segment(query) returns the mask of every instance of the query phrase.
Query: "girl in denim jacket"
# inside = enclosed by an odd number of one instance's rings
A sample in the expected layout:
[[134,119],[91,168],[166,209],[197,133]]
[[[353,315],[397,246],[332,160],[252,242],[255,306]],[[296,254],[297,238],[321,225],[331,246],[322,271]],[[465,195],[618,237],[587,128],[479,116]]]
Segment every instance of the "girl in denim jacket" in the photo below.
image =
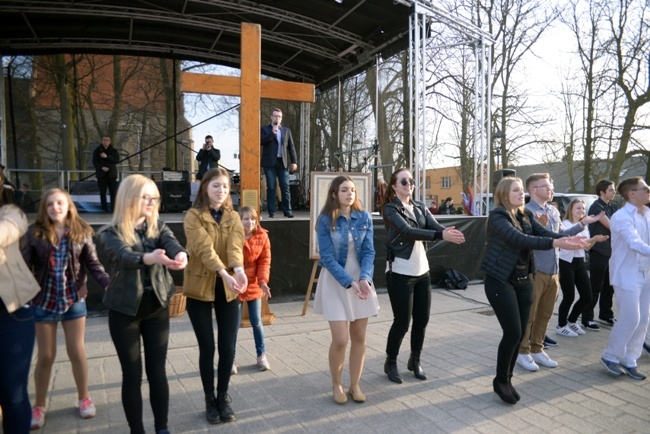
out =
[[322,270],[318,281],[314,305],[314,312],[323,315],[329,322],[332,338],[329,353],[330,370],[332,378],[333,396],[336,403],[343,404],[348,400],[341,383],[344,360],[349,334],[351,342],[349,366],[350,376],[350,386],[347,392],[355,402],[364,402],[366,398],[359,386],[365,355],[365,341],[366,329],[369,317],[376,316],[379,308],[377,297],[372,284],[375,252],[373,244],[373,227],[370,214],[363,210],[356,193],[355,183],[349,176],[341,175],[334,179],[329,187],[327,199],[317,221],[317,235]]

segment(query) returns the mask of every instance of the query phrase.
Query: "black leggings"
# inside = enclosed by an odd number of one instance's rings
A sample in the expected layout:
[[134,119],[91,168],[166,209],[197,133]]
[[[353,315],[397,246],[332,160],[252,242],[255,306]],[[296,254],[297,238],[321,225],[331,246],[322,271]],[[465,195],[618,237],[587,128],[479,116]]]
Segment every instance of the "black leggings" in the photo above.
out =
[[222,279],[218,276],[215,291],[215,302],[206,302],[187,298],[187,311],[197,339],[199,348],[199,367],[204,393],[209,394],[214,392],[214,365],[215,345],[212,321],[212,308],[215,311],[218,337],[218,355],[219,353],[217,392],[226,393],[228,389],[235,353],[235,349],[241,304],[237,299],[227,303]]
[[397,357],[403,339],[408,330],[411,317],[414,319],[411,332],[411,352],[422,352],[426,328],[429,320],[431,301],[431,288],[430,277],[428,272],[420,276],[408,276],[387,271],[386,276],[387,289],[394,317],[388,336],[386,350],[386,355],[392,358]]
[[[567,321],[571,323],[575,323],[582,312],[586,308],[590,305],[592,296],[592,290],[590,280],[585,263],[584,258],[574,258],[572,263],[559,259],[559,280],[563,297],[558,309],[558,324],[561,328],[567,325]],[[579,299],[571,308],[575,298],[575,287],[578,291]]]
[[166,374],[166,363],[169,335],[169,310],[160,306],[153,294],[145,294],[135,317],[120,313],[113,310],[109,310],[109,329],[122,369],[122,386],[121,395],[124,411],[132,434],[141,434],[145,432],[142,418],[143,408],[141,388],[142,378],[141,341],[144,347],[145,369],[150,391],[149,396],[154,417],[156,431],[167,429],[169,401],[169,389]]
[[503,336],[498,348],[496,376],[500,382],[507,382],[512,375],[522,340],[528,321],[533,298],[533,284],[530,278],[520,280],[512,279],[505,284],[488,275],[485,279],[485,293],[495,313],[503,331]]

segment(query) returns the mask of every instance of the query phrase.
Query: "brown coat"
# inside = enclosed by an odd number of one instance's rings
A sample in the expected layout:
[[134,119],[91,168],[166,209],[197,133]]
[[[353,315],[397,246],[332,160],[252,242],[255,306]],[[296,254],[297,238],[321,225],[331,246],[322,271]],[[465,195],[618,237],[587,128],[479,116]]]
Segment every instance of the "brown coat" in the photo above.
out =
[[[208,210],[200,210],[193,208],[188,211],[184,221],[184,229],[187,241],[188,264],[184,271],[183,293],[190,298],[202,301],[214,301],[215,297],[214,293],[217,275],[223,268],[232,273],[234,267],[243,267],[244,263],[243,256],[244,232],[240,217],[235,211],[224,211],[221,221],[218,225]],[[226,288],[226,300],[231,301],[237,298],[237,294]]]
[[34,276],[27,266],[20,252],[19,245],[20,238],[27,230],[28,224],[26,216],[18,207],[11,205],[0,207],[0,297],[5,305],[8,312],[13,312],[31,300],[40,291],[40,287]]
[[250,301],[258,299],[264,295],[259,284],[268,284],[270,272],[271,258],[271,248],[267,230],[259,226],[257,231],[253,233],[252,237],[245,241],[244,248],[245,271],[248,281],[247,291],[239,295],[240,301]]

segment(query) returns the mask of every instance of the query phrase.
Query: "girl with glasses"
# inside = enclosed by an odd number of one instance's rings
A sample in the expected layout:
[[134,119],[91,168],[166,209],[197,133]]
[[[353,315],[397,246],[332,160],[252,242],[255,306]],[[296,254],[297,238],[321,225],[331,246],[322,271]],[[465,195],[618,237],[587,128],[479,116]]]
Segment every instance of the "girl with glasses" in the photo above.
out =
[[384,371],[391,382],[402,383],[397,367],[397,358],[402,341],[407,331],[412,317],[413,323],[411,334],[411,352],[407,365],[408,370],[413,372],[417,379],[426,380],[426,375],[419,363],[430,313],[431,297],[431,284],[428,260],[426,254],[425,242],[443,240],[461,245],[465,240],[464,235],[453,227],[446,228],[438,223],[423,203],[412,200],[414,184],[410,171],[406,169],[399,169],[392,174],[382,210],[387,236],[386,244],[387,256],[386,282],[394,317],[387,341]]
[[71,362],[73,376],[76,384],[79,413],[82,419],[94,418],[96,410],[88,391],[88,369],[84,341],[87,310],[85,301],[88,291],[86,285],[86,268],[103,289],[108,287],[110,280],[98,258],[92,237],[93,230],[88,223],[81,219],[69,194],[61,189],[55,188],[48,191],[41,200],[35,223],[31,225],[22,243],[22,254],[28,266],[34,273],[42,289],[32,301],[33,310],[36,323],[36,336],[38,352],[34,373],[35,391],[35,401],[32,412],[32,429],[39,429],[44,425],[47,394],[53,364],[56,356],[57,334],[57,324],[61,322],[65,336],[67,353]]
[[144,359],[156,434],[168,434],[169,389],[166,374],[166,363],[169,335],[169,301],[176,291],[169,270],[183,270],[187,264],[187,254],[164,222],[158,219],[158,200],[160,196],[154,181],[141,175],[129,175],[120,184],[114,205],[114,211],[111,223],[99,231],[99,247],[111,267],[112,281],[104,296],[103,302],[109,309],[109,329],[122,369],[122,403],[131,434],[141,434],[145,432],[142,418],[143,406],[141,389],[142,377],[141,345],[144,349]]

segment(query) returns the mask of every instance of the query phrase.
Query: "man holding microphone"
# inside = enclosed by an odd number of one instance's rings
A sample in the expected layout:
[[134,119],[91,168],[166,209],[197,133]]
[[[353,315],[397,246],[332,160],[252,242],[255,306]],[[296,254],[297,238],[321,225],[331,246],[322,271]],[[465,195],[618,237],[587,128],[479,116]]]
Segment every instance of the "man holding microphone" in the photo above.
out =
[[282,199],[282,207],[285,217],[293,218],[289,185],[289,174],[297,171],[297,157],[291,132],[288,128],[281,126],[282,118],[282,111],[278,108],[273,108],[271,118],[271,124],[261,127],[261,145],[262,149],[261,166],[265,175],[267,186],[267,209],[269,218],[274,218],[277,204],[276,193],[276,177],[279,183]]
[[218,163],[220,159],[220,153],[219,149],[213,147],[213,143],[214,141],[212,135],[206,135],[203,147],[196,156],[196,160],[199,161],[199,170],[197,174],[196,179],[200,181],[205,173],[212,168],[218,167]]

